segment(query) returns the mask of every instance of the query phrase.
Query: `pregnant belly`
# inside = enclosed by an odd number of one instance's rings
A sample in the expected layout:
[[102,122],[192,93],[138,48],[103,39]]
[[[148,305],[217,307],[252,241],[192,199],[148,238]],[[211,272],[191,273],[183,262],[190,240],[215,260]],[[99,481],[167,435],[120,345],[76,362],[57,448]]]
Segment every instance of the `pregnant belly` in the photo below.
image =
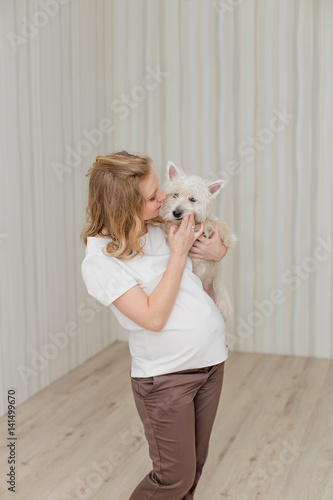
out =
[[181,322],[172,317],[169,317],[164,329],[159,332],[146,332],[145,335],[144,349],[149,358],[153,359],[169,357],[173,359],[182,358],[190,355],[190,353],[195,354],[204,353],[211,348],[216,343],[220,344],[221,338],[225,338],[225,326],[223,318],[219,311],[212,311],[209,316],[197,314],[190,317],[185,316]]

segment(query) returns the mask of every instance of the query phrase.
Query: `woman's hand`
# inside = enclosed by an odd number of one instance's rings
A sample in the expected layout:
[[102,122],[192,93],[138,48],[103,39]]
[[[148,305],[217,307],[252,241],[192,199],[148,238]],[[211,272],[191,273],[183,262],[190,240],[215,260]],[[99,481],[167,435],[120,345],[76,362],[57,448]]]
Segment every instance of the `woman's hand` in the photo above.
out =
[[168,236],[168,240],[170,248],[170,258],[165,271],[161,279],[156,287],[148,297],[139,285],[135,285],[126,292],[116,299],[113,303],[123,314],[136,323],[146,329],[158,332],[162,330],[169,316],[176,299],[186,263],[189,250],[196,239],[202,235],[204,228],[203,224],[196,233],[192,227],[195,226],[193,215],[184,217],[179,227],[172,225],[169,230]]
[[184,216],[179,227],[172,225],[169,230],[168,237],[168,241],[170,248],[170,254],[185,257],[187,257],[189,251],[193,245],[196,240],[202,236],[204,229],[203,222],[197,232],[191,227],[195,226],[194,216],[192,214]]
[[218,229],[214,221],[211,221],[214,231],[213,235],[208,239],[203,236],[197,239],[193,245],[190,250],[189,256],[193,258],[197,258],[201,259],[212,260],[218,262],[225,256],[227,252],[227,248],[223,244],[220,238],[219,234]]

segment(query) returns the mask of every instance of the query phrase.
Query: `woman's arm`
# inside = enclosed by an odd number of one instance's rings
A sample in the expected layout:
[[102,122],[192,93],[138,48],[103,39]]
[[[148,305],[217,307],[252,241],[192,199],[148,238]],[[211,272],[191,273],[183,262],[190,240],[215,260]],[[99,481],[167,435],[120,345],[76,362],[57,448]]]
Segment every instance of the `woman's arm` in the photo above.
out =
[[143,328],[157,332],[162,330],[174,304],[175,299],[178,292],[188,253],[195,240],[203,234],[203,226],[195,233],[191,228],[194,224],[194,216],[185,216],[182,221],[177,232],[175,226],[171,226],[168,236],[168,240],[170,248],[170,257],[169,262],[161,280],[153,292],[148,297],[139,285],[133,287],[118,298],[113,303],[123,314]]

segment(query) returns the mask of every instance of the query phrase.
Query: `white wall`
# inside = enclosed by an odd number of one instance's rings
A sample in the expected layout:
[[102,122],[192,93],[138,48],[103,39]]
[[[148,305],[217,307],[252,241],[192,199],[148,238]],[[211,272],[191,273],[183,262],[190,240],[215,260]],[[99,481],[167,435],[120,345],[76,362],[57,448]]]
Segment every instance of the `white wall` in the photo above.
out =
[[[79,238],[87,197],[87,180],[84,175],[96,156],[123,148],[151,155],[162,185],[168,158],[188,171],[212,179],[226,176],[231,180],[215,206],[216,214],[230,223],[239,237],[238,248],[229,252],[222,264],[225,280],[235,307],[234,318],[228,322],[229,345],[239,350],[324,357],[332,357],[332,248],[316,250],[319,238],[332,241],[332,114],[332,34],[333,6],[331,1],[285,0],[224,2],[197,0],[39,0],[0,2],[2,42],[0,52],[1,153],[0,236],[1,278],[1,384],[4,394],[9,387],[16,387],[18,404],[119,338],[125,338],[109,310],[88,298],[79,269],[85,252]],[[282,304],[272,304],[270,297],[278,288]],[[265,312],[260,313],[257,304],[267,300]],[[303,276],[296,279],[296,266]],[[93,129],[100,130],[87,138]]]

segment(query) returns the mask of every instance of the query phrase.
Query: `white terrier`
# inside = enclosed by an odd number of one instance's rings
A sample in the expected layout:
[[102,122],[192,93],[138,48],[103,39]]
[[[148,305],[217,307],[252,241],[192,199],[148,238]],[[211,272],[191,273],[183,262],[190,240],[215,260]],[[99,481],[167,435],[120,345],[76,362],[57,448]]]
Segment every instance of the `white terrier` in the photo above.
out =
[[[225,180],[220,180],[210,183],[195,175],[188,176],[172,162],[168,160],[167,167],[167,179],[162,189],[166,193],[167,197],[162,203],[160,214],[164,221],[164,233],[167,237],[170,225],[180,225],[182,218],[188,214],[193,214],[195,218],[195,230],[198,230],[202,221],[204,224],[204,231],[203,235],[207,238],[211,237],[214,231],[211,220],[215,222],[218,228],[219,234],[224,245],[228,248],[234,248],[237,238],[231,231],[227,224],[218,220],[215,216],[210,214],[210,209],[213,201],[227,181]],[[213,298],[225,321],[230,315],[233,309],[229,296],[222,284],[217,262],[210,260],[192,258],[193,272],[201,279],[205,292],[213,287]]]

